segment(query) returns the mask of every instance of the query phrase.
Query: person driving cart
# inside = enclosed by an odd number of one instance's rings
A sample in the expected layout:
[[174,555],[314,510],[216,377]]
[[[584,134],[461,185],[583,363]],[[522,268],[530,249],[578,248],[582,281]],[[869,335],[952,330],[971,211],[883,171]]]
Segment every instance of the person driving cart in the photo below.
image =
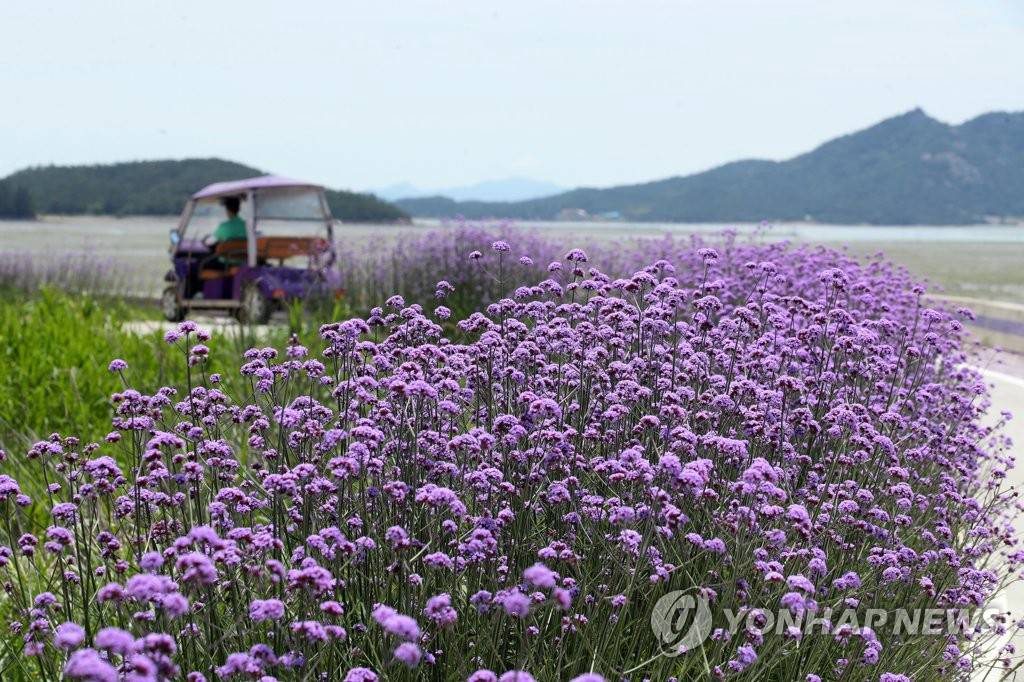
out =
[[226,241],[246,239],[246,225],[244,220],[239,216],[240,206],[240,199],[234,196],[224,197],[221,203],[225,210],[228,217],[216,227],[212,235],[212,244]]
[[[215,248],[217,244],[230,241],[247,240],[246,222],[239,216],[240,206],[240,198],[235,196],[229,196],[222,199],[221,203],[225,210],[228,217],[217,226],[212,234],[203,241],[208,246]],[[205,266],[212,269],[222,269],[229,265],[239,264],[243,261],[221,256],[212,260]]]

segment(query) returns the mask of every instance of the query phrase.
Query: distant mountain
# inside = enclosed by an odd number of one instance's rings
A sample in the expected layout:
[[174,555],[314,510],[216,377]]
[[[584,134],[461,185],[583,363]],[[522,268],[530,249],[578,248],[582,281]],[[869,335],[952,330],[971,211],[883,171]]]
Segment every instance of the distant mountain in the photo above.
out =
[[520,177],[513,177],[504,179],[485,181],[466,186],[451,188],[437,193],[457,201],[473,200],[478,201],[500,201],[505,202],[529,200],[552,195],[565,191],[564,188],[549,182]]
[[373,189],[372,193],[388,201],[393,201],[397,199],[424,196],[434,193],[433,192],[425,191],[407,182],[398,183]]
[[564,188],[549,182],[520,177],[513,177],[502,179],[479,182],[471,185],[432,190],[424,190],[408,183],[401,183],[378,189],[375,193],[385,199],[394,200],[432,196],[441,196],[457,201],[480,201],[503,202],[520,201],[543,197],[563,192]]
[[955,127],[941,122],[917,109],[852,134],[832,140],[805,154],[785,161],[748,160],[734,162],[694,175],[602,189],[582,188],[539,199],[515,202],[457,202],[442,196],[400,200],[396,204],[413,216],[446,217],[461,215],[471,218],[494,217],[549,220],[564,217],[606,216],[634,221],[715,222],[798,221],[856,224],[971,224],[995,218],[1024,218],[1024,113],[988,113]]
[[[189,195],[206,185],[219,181],[243,179],[264,174],[261,170],[218,158],[145,161],[83,166],[49,166],[33,167],[16,172],[3,180],[8,186],[22,188],[30,194],[34,210],[40,213],[63,214],[162,215],[179,213]],[[393,221],[407,217],[400,209],[371,195],[328,189],[326,193],[333,215],[339,219],[354,222]]]

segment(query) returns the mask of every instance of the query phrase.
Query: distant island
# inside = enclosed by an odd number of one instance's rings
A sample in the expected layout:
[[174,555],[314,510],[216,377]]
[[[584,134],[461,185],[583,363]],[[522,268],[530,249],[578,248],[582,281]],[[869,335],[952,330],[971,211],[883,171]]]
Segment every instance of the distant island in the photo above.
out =
[[1024,113],[988,113],[954,127],[934,119],[918,108],[852,134],[834,139],[805,154],[784,161],[748,160],[734,162],[697,174],[639,184],[602,188],[582,188],[528,201],[504,202],[458,201],[442,196],[400,199],[395,204],[414,217],[503,218],[541,220],[604,220],[694,222],[808,221],[847,224],[963,224],[1024,219]]
[[[265,174],[261,170],[230,161],[214,158],[198,159],[143,161],[100,165],[31,167],[14,173],[0,181],[0,218],[26,218],[36,214],[175,215],[181,211],[187,197],[198,189],[217,181],[242,179]],[[401,209],[372,195],[339,190],[327,190],[326,195],[334,217],[348,222],[394,222],[408,217]]]

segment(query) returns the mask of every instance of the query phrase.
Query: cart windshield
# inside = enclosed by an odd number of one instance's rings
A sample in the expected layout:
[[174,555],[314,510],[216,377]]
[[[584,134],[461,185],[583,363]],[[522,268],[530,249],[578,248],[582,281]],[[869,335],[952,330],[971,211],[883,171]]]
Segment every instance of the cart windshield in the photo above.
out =
[[[229,218],[228,214],[219,197],[196,201],[189,216],[188,221],[181,231],[181,238],[191,240],[200,240],[213,235],[217,227]],[[251,208],[250,203],[245,197],[241,197],[239,216],[247,225],[251,223]]]

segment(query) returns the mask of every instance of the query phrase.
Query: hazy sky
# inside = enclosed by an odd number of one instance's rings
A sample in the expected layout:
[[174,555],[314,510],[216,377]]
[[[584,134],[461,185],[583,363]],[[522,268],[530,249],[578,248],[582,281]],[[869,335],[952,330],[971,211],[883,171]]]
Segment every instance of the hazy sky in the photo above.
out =
[[335,186],[367,188],[403,181],[434,188],[520,174],[565,185],[607,185],[689,173],[742,157],[786,158],[833,137],[918,106],[941,120],[958,123],[988,110],[1024,110],[1024,3],[1020,0],[748,0],[580,2],[565,1],[295,2],[4,1],[0,10],[0,176],[23,166],[215,155]]

